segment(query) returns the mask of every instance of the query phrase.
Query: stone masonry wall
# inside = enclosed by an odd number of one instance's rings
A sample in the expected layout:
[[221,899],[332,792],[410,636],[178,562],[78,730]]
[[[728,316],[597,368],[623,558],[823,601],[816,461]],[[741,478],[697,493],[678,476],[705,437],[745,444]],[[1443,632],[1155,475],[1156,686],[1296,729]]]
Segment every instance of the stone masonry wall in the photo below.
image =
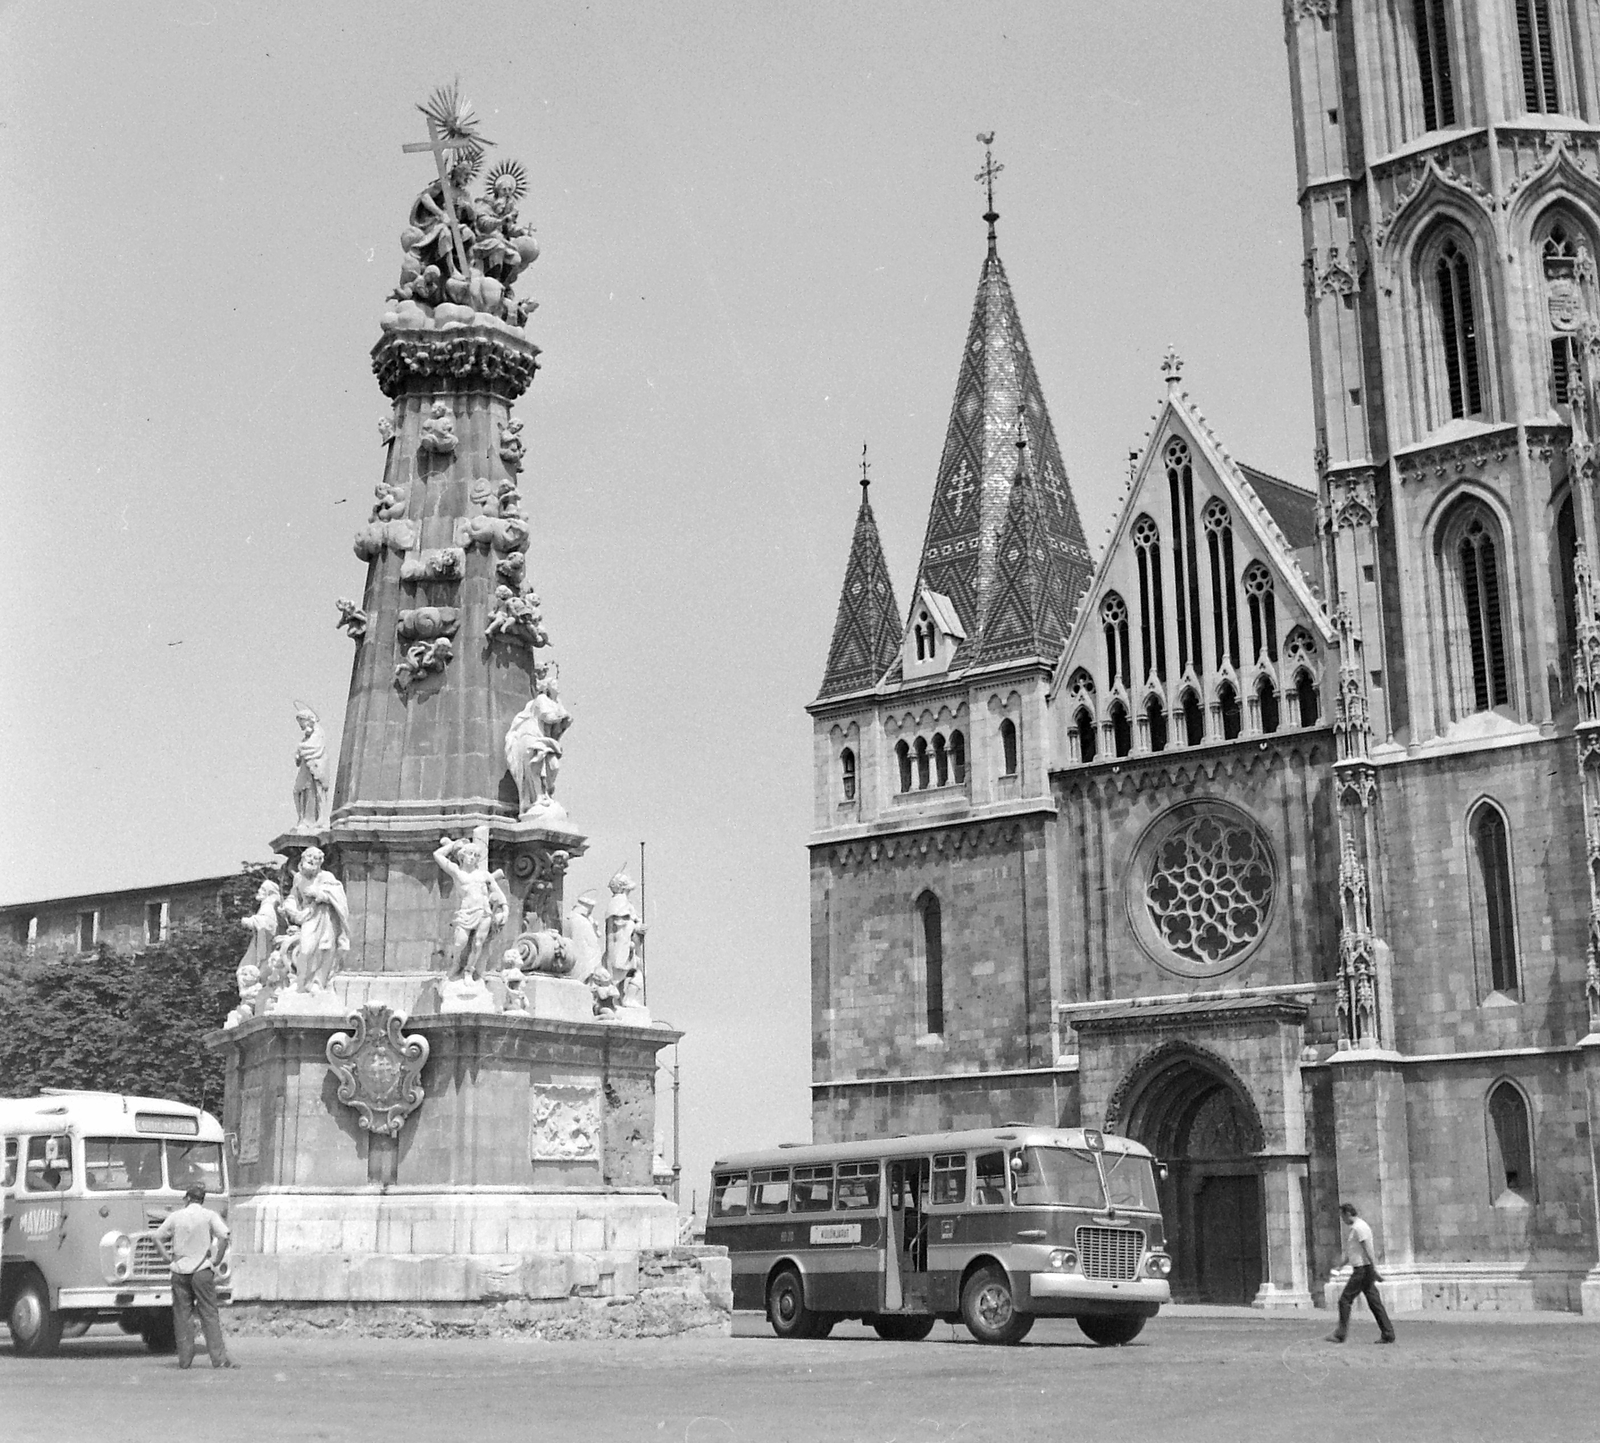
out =
[[864,1086],[813,1089],[813,1136],[818,1143],[895,1135],[988,1127],[1014,1121],[1038,1125],[1071,1127],[1080,1125],[1076,1073],[1065,1071],[988,1080],[970,1078],[905,1082],[883,1081]]

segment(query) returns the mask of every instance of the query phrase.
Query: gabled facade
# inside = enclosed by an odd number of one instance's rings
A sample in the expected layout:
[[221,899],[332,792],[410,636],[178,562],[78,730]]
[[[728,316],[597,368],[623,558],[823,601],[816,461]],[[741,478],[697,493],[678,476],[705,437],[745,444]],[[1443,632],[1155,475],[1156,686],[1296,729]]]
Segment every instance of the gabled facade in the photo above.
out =
[[[1337,1203],[1354,1200],[1373,1227],[1392,1307],[1600,1309],[1600,605],[1594,574],[1600,506],[1600,0],[1285,0],[1316,419],[1316,492],[1235,463],[1182,391],[1176,366],[1101,560],[1090,575],[1050,486],[1060,463],[1006,287],[991,247],[933,498],[913,610],[920,625],[946,600],[963,634],[912,676],[905,647],[870,690],[814,703],[818,811],[811,846],[815,1133],[829,1139],[1028,1120],[1124,1130],[1169,1163],[1162,1199],[1178,1297],[1308,1308],[1341,1282]],[[840,791],[843,748],[873,757],[877,787]]]

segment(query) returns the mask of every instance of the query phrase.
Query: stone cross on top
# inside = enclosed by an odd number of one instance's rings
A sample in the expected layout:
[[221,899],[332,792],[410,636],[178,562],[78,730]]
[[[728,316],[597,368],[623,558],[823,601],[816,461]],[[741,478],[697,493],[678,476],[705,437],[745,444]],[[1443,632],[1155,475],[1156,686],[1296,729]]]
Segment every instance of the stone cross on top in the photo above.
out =
[[426,118],[429,141],[402,144],[403,153],[432,152],[435,158],[444,206],[443,218],[451,233],[460,275],[470,275],[466,249],[458,220],[456,199],[450,177],[450,170],[456,156],[472,151],[480,151],[494,144],[477,132],[478,123],[469,101],[460,100],[457,84],[436,89],[428,104],[417,106]]

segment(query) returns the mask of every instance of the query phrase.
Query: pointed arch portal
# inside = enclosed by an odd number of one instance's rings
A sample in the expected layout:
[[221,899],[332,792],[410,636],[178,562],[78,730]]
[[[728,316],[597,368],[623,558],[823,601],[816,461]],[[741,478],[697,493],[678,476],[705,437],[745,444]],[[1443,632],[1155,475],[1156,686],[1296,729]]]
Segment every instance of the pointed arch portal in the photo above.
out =
[[1167,1166],[1168,1176],[1159,1184],[1169,1251],[1174,1259],[1173,1298],[1219,1304],[1247,1304],[1254,1300],[1267,1274],[1264,1193],[1261,1167],[1254,1157],[1265,1146],[1262,1121],[1246,1086],[1222,1059],[1191,1043],[1166,1043],[1140,1060],[1107,1104],[1106,1125],[1148,1146]]

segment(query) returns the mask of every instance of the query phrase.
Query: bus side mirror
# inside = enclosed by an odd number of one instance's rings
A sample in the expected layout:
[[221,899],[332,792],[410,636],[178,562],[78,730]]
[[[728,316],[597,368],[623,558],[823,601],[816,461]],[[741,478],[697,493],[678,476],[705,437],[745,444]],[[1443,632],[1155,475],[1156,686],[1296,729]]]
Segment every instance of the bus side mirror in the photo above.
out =
[[1169,1167],[1163,1162],[1157,1162],[1156,1167],[1156,1172],[1159,1180],[1164,1182],[1168,1180],[1169,1176]]

